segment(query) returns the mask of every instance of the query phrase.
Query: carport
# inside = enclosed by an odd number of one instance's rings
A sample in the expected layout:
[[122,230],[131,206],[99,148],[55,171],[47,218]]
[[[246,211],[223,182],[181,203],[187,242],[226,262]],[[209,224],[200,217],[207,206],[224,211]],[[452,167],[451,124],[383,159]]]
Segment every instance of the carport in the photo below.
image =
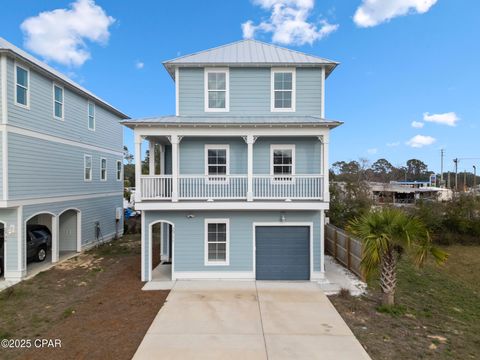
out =
[[61,213],[58,217],[59,230],[58,235],[58,249],[59,253],[57,259],[67,256],[74,252],[79,252],[81,249],[81,245],[80,241],[81,237],[81,212],[77,209],[67,209]]
[[[27,276],[30,276],[40,271],[49,266],[49,264],[58,261],[58,257],[54,256],[58,253],[57,240],[57,233],[56,229],[57,225],[57,219],[54,213],[47,212],[41,212],[33,215],[25,221],[25,234],[24,238],[25,244],[25,259],[27,271]],[[31,225],[44,225],[49,229],[52,235],[52,240],[51,247],[45,249],[45,258],[42,262],[36,261],[32,261],[32,258],[38,249],[33,242],[29,241],[30,237],[28,227]]]

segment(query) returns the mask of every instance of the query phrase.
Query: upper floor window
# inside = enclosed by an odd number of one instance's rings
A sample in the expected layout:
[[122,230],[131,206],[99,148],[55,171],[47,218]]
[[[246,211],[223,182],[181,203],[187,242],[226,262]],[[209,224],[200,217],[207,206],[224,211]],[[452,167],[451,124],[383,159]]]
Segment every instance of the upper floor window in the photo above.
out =
[[205,265],[229,265],[229,219],[205,219]]
[[294,69],[272,69],[271,78],[271,111],[279,112],[284,111],[295,111],[295,89],[296,75]]
[[55,118],[62,119],[64,118],[64,88],[54,84],[53,87],[53,92],[54,100],[53,104],[54,110],[53,108]]
[[92,156],[90,155],[85,155],[84,158],[84,180],[87,181],[91,181],[92,179]]
[[117,181],[121,181],[122,179],[122,162],[121,160],[117,160],[116,163],[117,167],[116,168],[116,179]]
[[18,65],[15,65],[15,82],[16,86],[15,93],[15,104],[28,108],[29,106],[29,70]]
[[[285,180],[290,179],[290,176],[295,174],[295,145],[271,145],[271,175],[275,175],[275,180]],[[279,176],[277,179],[277,175]]]
[[100,163],[100,180],[102,181],[106,181],[107,179],[107,159],[105,158],[101,158]]
[[205,145],[205,174],[209,176],[209,180],[216,180],[223,181],[227,179],[224,176],[229,174],[229,145]]
[[94,131],[95,129],[95,105],[94,103],[89,101],[88,104],[88,129]]
[[205,112],[225,112],[229,111],[229,73],[228,69],[205,69]]

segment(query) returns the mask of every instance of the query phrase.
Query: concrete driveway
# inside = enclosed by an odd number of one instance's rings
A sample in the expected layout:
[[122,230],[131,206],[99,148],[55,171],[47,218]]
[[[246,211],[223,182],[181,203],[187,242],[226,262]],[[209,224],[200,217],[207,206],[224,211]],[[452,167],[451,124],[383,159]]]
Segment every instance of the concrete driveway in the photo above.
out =
[[220,359],[225,360],[242,359],[330,359],[341,360],[370,359],[365,351],[328,299],[315,283],[307,282],[201,281],[177,281],[165,304],[159,312],[134,356],[135,360],[156,358],[169,359]]

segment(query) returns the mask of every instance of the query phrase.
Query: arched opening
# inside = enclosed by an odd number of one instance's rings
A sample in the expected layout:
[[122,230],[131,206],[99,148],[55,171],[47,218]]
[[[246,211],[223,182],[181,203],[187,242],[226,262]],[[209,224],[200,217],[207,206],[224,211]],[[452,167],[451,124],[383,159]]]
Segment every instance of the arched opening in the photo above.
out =
[[167,221],[160,220],[152,223],[149,226],[150,260],[149,270],[151,271],[150,281],[172,281],[172,275],[173,243],[173,232],[174,224]]
[[48,266],[49,263],[56,261],[55,256],[52,256],[52,250],[55,246],[55,229],[56,219],[54,214],[46,212],[44,213],[35,214],[26,221],[25,234],[25,255],[27,267],[27,276],[41,271]]
[[80,218],[81,214],[78,209],[69,209],[62,212],[59,216],[59,227],[58,242],[59,259],[70,256],[73,253],[81,250],[81,223]]
[[0,221],[0,280],[3,280],[4,278],[5,267],[6,257],[5,236],[5,223],[4,223]]

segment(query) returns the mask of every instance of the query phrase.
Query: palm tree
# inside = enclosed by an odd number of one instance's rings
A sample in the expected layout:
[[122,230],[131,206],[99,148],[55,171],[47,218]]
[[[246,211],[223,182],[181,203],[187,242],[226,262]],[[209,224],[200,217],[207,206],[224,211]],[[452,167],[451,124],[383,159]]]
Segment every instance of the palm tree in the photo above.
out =
[[354,235],[359,237],[363,243],[361,267],[368,277],[380,267],[380,284],[383,295],[382,300],[382,305],[393,305],[397,280],[396,276],[398,260],[403,253],[408,254],[417,267],[423,266],[428,254],[431,254],[438,264],[444,263],[448,257],[447,253],[433,246],[429,233],[423,223],[417,218],[406,214],[403,210],[395,208],[385,208],[378,211],[373,211],[351,221],[348,226],[348,230]]

